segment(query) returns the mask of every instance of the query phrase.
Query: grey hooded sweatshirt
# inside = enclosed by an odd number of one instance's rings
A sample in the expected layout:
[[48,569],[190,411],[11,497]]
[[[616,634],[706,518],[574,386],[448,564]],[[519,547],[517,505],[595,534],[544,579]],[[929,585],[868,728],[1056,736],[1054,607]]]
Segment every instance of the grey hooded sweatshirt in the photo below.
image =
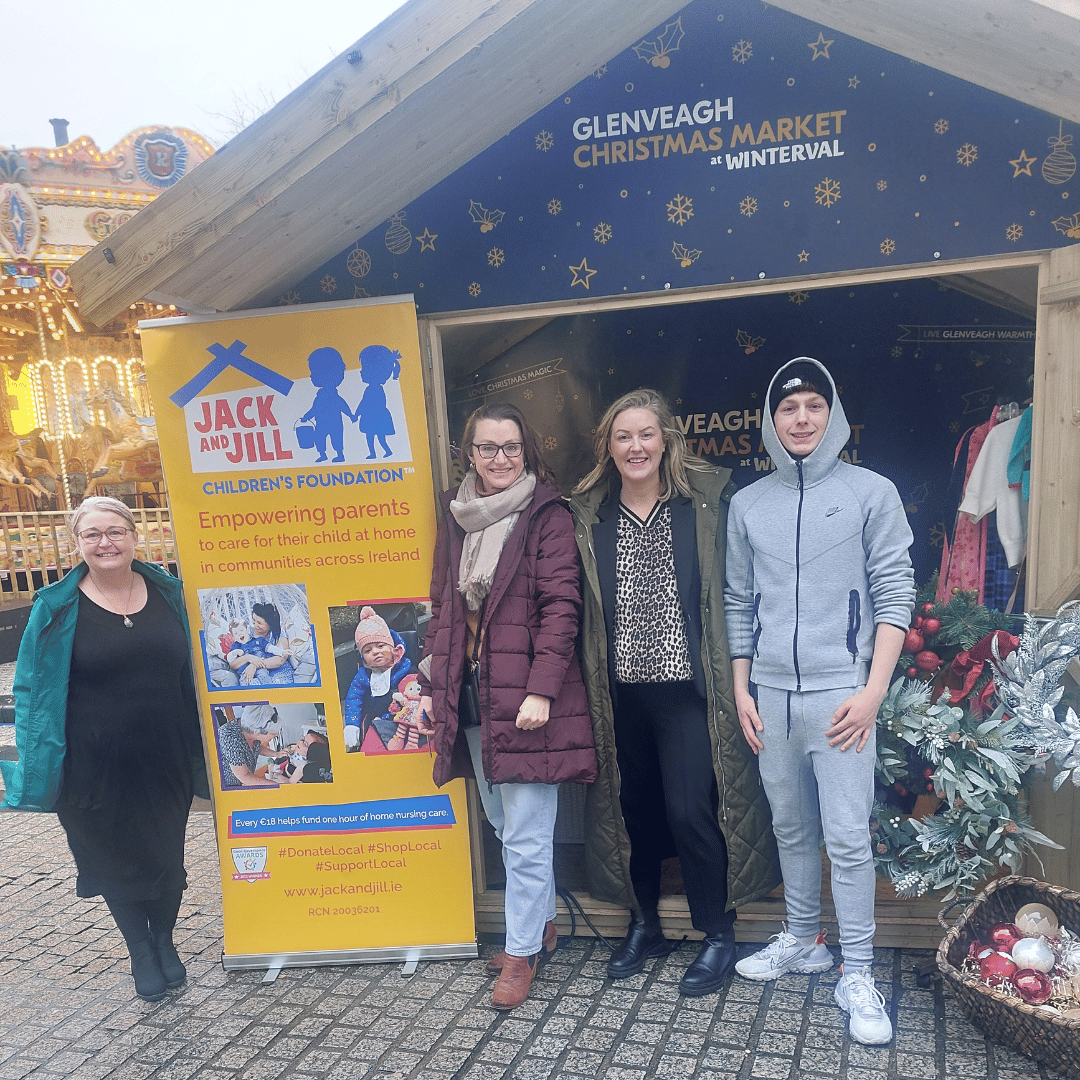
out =
[[[798,461],[782,446],[767,406],[761,435],[777,469],[735,494],[729,509],[725,602],[731,658],[751,658],[751,680],[757,684],[796,692],[861,687],[867,680],[878,622],[907,628],[916,598],[909,549],[913,538],[899,494],[888,478],[837,459],[851,432],[830,373],[814,358],[800,357],[790,361],[815,364],[833,389],[831,409],[824,437],[812,453]],[[786,365],[775,374],[765,399],[770,402],[772,386],[785,378]]]

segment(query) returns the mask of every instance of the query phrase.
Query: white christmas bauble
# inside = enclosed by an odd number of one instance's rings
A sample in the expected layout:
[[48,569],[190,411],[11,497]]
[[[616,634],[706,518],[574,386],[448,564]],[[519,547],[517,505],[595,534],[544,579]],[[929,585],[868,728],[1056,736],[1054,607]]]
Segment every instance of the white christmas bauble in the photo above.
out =
[[1059,923],[1057,917],[1049,907],[1035,902],[1024,906],[1017,911],[1014,923],[1026,936],[1033,937],[1041,936],[1052,937],[1056,935],[1059,928]]
[[1047,973],[1052,970],[1056,962],[1056,955],[1052,949],[1042,937],[1028,937],[1020,940],[1012,947],[1012,957],[1020,969],[1028,968]]

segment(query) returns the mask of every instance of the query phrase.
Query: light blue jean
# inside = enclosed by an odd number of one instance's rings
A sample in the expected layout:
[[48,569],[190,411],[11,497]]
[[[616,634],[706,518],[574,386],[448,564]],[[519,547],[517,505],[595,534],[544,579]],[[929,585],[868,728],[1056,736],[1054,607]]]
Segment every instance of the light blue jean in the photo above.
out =
[[783,877],[789,933],[801,938],[816,935],[820,928],[821,859],[819,841],[819,818],[831,867],[831,890],[840,929],[840,945],[848,969],[868,966],[873,960],[875,877],[868,821],[873,807],[877,733],[872,733],[860,754],[853,746],[845,751],[829,745],[825,733],[838,706],[858,691],[852,688],[800,693],[758,686],[758,711],[764,725],[758,769],[770,804]]
[[506,875],[504,909],[506,929],[505,951],[510,956],[529,957],[540,951],[546,922],[556,918],[555,883],[553,865],[553,835],[558,806],[558,785],[532,784],[495,784],[489,792],[482,767],[481,728],[469,727],[465,733],[485,813],[502,845],[502,854]]

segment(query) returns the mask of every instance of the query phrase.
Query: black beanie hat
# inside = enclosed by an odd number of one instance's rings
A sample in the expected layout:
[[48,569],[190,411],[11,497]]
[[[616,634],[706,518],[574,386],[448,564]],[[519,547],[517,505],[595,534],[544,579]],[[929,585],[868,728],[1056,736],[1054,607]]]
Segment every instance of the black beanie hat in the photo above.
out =
[[769,401],[770,413],[774,414],[785,397],[801,392],[816,392],[824,398],[830,410],[832,406],[832,389],[828,377],[818,365],[807,361],[797,361],[783,367],[783,380],[775,381],[772,387]]

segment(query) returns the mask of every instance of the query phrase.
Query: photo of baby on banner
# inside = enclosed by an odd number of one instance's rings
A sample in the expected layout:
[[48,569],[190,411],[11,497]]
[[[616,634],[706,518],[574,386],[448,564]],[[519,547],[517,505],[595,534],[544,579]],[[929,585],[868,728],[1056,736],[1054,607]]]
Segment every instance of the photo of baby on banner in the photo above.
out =
[[198,593],[202,622],[200,635],[207,686],[210,691],[234,690],[253,685],[282,687],[320,685],[321,681],[314,635],[310,620],[305,586],[300,583],[229,588],[199,589]]
[[285,784],[333,782],[333,777],[324,705],[320,703],[271,703],[263,701],[214,705],[212,711],[223,791],[245,787],[277,788]]
[[427,738],[419,733],[420,695],[417,667],[430,614],[429,600],[405,600],[379,604],[356,603],[329,609],[335,659],[335,670],[343,717],[346,751],[375,755],[427,751]]

